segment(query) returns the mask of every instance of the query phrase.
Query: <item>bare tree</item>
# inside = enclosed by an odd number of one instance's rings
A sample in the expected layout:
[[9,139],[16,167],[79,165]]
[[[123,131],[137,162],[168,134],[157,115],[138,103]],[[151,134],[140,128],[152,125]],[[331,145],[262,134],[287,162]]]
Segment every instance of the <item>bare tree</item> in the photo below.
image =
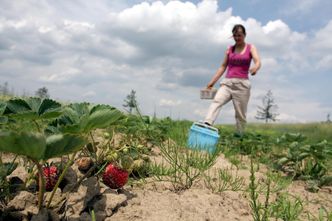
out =
[[129,108],[127,109],[129,110],[125,109],[131,114],[133,109],[138,107],[138,103],[136,99],[136,92],[135,90],[131,90],[130,94],[128,95],[127,96],[125,100],[124,101],[123,107]]
[[0,85],[1,96],[2,95],[9,95],[9,89],[8,82],[6,82],[2,85]]
[[258,106],[258,110],[256,115],[255,118],[259,120],[265,120],[265,124],[269,122],[269,120],[274,121],[278,120],[277,117],[279,115],[277,112],[278,106],[275,104],[273,95],[271,91],[272,90],[269,90],[262,100],[263,106]]
[[330,112],[329,114],[328,112],[327,117],[326,123],[331,123],[332,121],[330,119]]

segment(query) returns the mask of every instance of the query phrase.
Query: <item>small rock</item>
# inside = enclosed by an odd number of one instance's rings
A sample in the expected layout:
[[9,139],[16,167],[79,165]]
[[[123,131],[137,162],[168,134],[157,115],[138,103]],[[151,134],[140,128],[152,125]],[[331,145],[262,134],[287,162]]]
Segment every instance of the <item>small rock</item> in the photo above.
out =
[[126,195],[123,194],[109,193],[106,194],[104,193],[101,198],[101,199],[96,202],[93,207],[95,211],[100,212],[98,211],[103,211],[105,212],[107,217],[112,215],[114,209],[122,205],[125,205],[126,203],[127,198]]
[[71,167],[75,173],[77,177],[77,179],[79,179],[85,175],[78,169],[78,165],[76,163],[71,166]]
[[[53,197],[52,201],[50,205],[50,208],[55,208],[62,205],[61,204],[60,202],[60,204],[58,203],[65,199],[65,196],[62,196],[61,189],[59,188],[58,187]],[[45,194],[46,202],[44,203],[48,203],[49,200],[52,193],[53,192],[46,192]]]
[[[62,190],[63,193],[66,193],[70,191],[73,191],[73,188],[77,185],[75,184],[69,184],[65,186]],[[74,192],[76,188],[77,191],[77,189],[76,187],[74,190]]]
[[59,215],[55,212],[53,210],[49,210],[49,209],[44,208],[37,213],[39,214],[32,215],[31,220],[32,221],[60,221]]
[[97,195],[100,193],[100,186],[98,181],[96,177],[91,177],[83,181],[78,189],[78,192],[83,193],[85,193],[85,201],[89,202],[92,199]]
[[16,221],[23,221],[27,220],[27,216],[24,216],[21,212],[17,211],[7,212],[9,211],[3,211],[5,212],[1,213],[0,220],[7,221],[5,220]]
[[90,201],[96,197],[100,192],[100,188],[99,183],[96,177],[91,177],[82,182],[77,191],[69,194],[67,201],[66,216],[72,218],[79,218],[81,213],[84,211]]
[[85,208],[84,201],[84,194],[82,194],[78,192],[74,192],[74,193],[69,194],[67,201],[66,210],[66,217],[69,218],[79,218],[80,214],[84,209]]
[[24,187],[24,181],[20,178],[18,176],[14,176],[14,177],[9,178],[9,188],[11,193],[13,193],[18,192],[18,191],[23,189]]
[[52,210],[48,210],[49,214],[49,219],[52,221],[60,221],[60,217],[59,216],[56,212]]
[[17,177],[24,181],[28,178],[28,173],[25,167],[21,166],[18,166],[13,172],[12,174],[8,176],[8,180],[9,179],[13,177]]
[[31,221],[45,221],[49,220],[49,214],[47,210],[47,209],[44,208],[40,210],[38,214],[32,216]]
[[31,206],[35,206],[36,204],[36,196],[33,194],[29,192],[25,191],[22,191],[17,195],[8,203],[8,207],[11,207],[15,209],[16,210],[23,210],[27,207]]
[[27,185],[26,190],[32,193],[36,193],[38,191],[38,187],[37,183],[35,179],[34,179],[30,181],[29,182]]
[[77,182],[77,175],[74,169],[70,167],[69,167],[65,175],[64,176],[64,177],[59,186],[62,190],[68,185],[76,184]]
[[85,212],[83,213],[82,213],[79,219],[79,221],[91,221],[92,219],[89,213]]
[[106,212],[104,211],[97,211],[95,214],[96,220],[98,221],[101,220],[99,221],[104,220],[105,220],[107,216],[106,217]]

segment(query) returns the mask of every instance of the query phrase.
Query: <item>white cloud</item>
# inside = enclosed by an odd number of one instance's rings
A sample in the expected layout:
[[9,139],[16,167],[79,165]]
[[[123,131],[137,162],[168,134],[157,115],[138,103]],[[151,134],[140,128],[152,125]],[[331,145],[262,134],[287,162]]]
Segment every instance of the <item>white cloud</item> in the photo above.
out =
[[183,102],[180,100],[173,100],[165,99],[161,99],[159,103],[160,106],[165,107],[174,107],[179,105]]
[[0,18],[0,30],[3,30],[5,28],[12,28],[19,29],[25,27],[27,25],[27,21],[23,19],[19,20],[7,20],[2,18],[1,20]]
[[316,65],[317,70],[325,69],[328,70],[332,70],[332,53],[331,55],[327,55],[320,60],[318,61],[317,66]]
[[326,26],[316,32],[314,37],[311,42],[311,46],[310,49],[311,49],[318,52],[316,53],[322,53],[331,52],[332,48],[332,41],[331,37],[332,29],[332,20],[330,20]]
[[52,74],[44,76],[41,76],[40,79],[45,82],[63,83],[71,80],[75,77],[79,75],[80,71],[80,70],[73,68],[70,69],[64,72],[57,74]]
[[97,92],[90,90],[88,91],[81,96],[85,97],[93,97],[97,94],[95,93]]

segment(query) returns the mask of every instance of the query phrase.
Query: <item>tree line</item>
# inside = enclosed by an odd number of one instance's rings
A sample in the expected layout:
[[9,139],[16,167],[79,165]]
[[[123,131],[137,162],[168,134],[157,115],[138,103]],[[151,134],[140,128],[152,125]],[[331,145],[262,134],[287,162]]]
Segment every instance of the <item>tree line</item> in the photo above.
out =
[[[0,95],[3,96],[16,96],[15,92],[13,87],[10,88],[8,82],[4,82],[3,84],[0,84]],[[36,97],[39,97],[43,99],[46,98],[50,98],[50,95],[48,90],[47,87],[43,86],[43,87],[37,89],[34,94],[35,94]],[[20,96],[27,97],[29,96],[27,92],[25,92]]]

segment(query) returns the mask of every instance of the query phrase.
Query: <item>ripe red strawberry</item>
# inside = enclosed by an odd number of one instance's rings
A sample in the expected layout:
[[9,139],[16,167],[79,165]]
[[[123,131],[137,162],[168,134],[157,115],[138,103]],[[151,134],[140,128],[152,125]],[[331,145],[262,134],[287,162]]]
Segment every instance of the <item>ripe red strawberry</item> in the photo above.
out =
[[103,174],[103,182],[108,186],[113,189],[118,189],[122,187],[127,183],[129,174],[127,171],[120,168],[110,163],[106,168],[104,173]]
[[43,174],[45,182],[45,190],[48,191],[52,191],[58,179],[58,168],[54,165],[47,165],[43,166]]

